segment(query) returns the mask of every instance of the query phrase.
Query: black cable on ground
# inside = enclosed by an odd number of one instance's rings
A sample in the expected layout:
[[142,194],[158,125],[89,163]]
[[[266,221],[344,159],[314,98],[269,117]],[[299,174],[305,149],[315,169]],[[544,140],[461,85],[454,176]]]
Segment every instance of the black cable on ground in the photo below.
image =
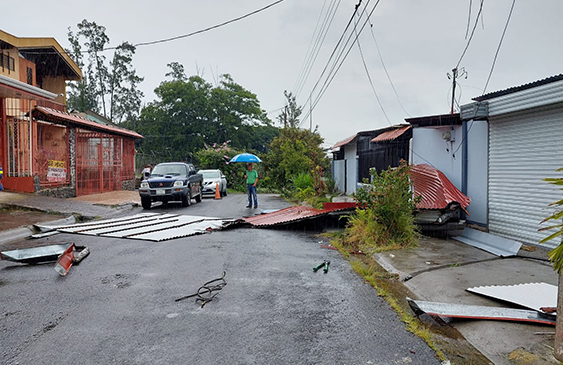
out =
[[193,294],[176,299],[175,302],[178,302],[185,299],[196,297],[195,302],[201,302],[201,308],[207,303],[213,300],[227,283],[224,278],[227,272],[223,271],[222,277],[207,282],[200,287],[195,294]]

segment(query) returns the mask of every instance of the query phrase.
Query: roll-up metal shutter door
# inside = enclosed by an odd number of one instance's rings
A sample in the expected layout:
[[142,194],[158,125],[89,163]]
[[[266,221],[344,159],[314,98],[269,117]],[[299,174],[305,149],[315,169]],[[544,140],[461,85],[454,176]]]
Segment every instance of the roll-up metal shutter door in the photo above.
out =
[[[528,244],[536,244],[554,231],[537,232],[539,228],[554,224],[539,224],[544,219],[556,210],[548,205],[563,198],[563,191],[542,180],[548,177],[562,177],[562,173],[556,173],[555,170],[563,166],[563,104],[559,103],[555,105],[489,117],[489,232]],[[561,242],[558,238],[542,245],[553,248]]]

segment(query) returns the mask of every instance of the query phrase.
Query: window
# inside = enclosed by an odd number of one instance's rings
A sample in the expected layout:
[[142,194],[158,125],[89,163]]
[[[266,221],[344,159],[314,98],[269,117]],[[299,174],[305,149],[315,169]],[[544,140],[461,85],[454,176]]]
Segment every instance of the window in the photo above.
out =
[[3,51],[0,55],[0,68],[1,66],[3,71],[8,70],[8,72],[13,71],[15,71],[15,62],[14,58],[9,56],[9,53],[6,53],[6,55]]
[[27,84],[32,85],[33,85],[33,72],[32,68],[28,67],[27,68]]

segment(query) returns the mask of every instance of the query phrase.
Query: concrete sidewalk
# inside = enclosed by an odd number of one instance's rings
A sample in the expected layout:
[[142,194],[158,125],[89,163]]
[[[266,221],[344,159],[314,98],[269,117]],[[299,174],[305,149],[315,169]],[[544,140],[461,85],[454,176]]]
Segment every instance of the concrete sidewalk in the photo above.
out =
[[[558,278],[556,273],[547,261],[528,258],[522,256],[532,256],[528,252],[520,251],[519,256],[510,258],[502,258],[452,239],[448,240],[443,239],[423,237],[417,248],[390,251],[374,254],[374,259],[389,272],[398,274],[408,288],[417,295],[419,300],[460,304],[506,307],[517,307],[465,291],[471,287],[489,285],[510,285],[534,282],[542,282],[558,285]],[[544,334],[556,331],[554,326],[502,321],[458,319],[450,323],[478,350],[495,364],[560,364],[553,356],[554,335]],[[547,258],[547,250],[539,248],[532,255]]]
[[[32,194],[18,193],[3,191],[0,194],[0,206],[12,206],[46,212],[54,212],[70,216],[79,215],[86,219],[119,217],[129,214],[133,208],[140,205],[140,199],[137,191],[118,191],[67,199],[41,196]],[[26,226],[18,228],[4,231],[0,231],[0,246],[6,243],[22,239],[33,233],[32,228]]]

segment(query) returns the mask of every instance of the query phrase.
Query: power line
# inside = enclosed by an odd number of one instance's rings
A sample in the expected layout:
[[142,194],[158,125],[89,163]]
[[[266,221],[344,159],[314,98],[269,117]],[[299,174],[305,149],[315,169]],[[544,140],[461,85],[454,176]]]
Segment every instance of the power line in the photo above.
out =
[[369,82],[374,93],[378,103],[385,117],[389,124],[389,125],[393,125],[392,124],[382,104],[380,99],[374,86],[367,66],[365,60],[363,53],[358,36],[356,28],[357,24],[356,22],[354,26],[354,30],[356,33],[356,40],[361,57],[363,65],[367,75]]
[[402,103],[392,80],[387,69],[384,61],[379,47],[373,31],[373,25],[368,16],[368,20],[370,23],[370,29],[378,54],[383,67],[388,79],[392,87],[400,106],[401,106],[402,110],[407,114],[407,116],[411,117],[411,115],[407,112]]
[[[329,73],[322,86],[320,91],[310,109],[309,114],[314,109],[328,88],[346,59],[358,37],[355,38],[349,47],[348,44],[353,35],[352,32],[347,40],[345,45],[342,48]],[[351,20],[347,26],[343,35],[344,36],[347,29],[349,25],[354,18],[361,3],[361,0],[356,6],[353,14]],[[381,0],[377,0],[376,4],[374,5],[369,14],[368,18],[372,15]],[[358,36],[361,34],[367,23],[367,20],[366,20],[357,34]],[[368,0],[360,16],[361,17],[366,10],[370,1]],[[315,86],[316,87],[322,77],[322,73]],[[303,118],[306,119],[308,115]],[[347,51],[344,50],[348,47]]]
[[[332,0],[325,15],[323,22],[315,40],[316,28],[313,34],[312,42],[314,38],[315,41],[311,52],[307,51],[308,54],[306,58],[301,72],[296,83],[294,90],[294,95],[298,98],[307,80],[320,52],[322,45],[324,42],[331,26],[341,1]],[[322,16],[322,9],[319,18]]]
[[469,30],[471,17],[472,5],[472,0],[469,0],[469,7],[467,23],[465,38],[466,40],[469,32]]
[[487,88],[493,72],[497,59],[503,40],[509,23],[512,15],[515,3],[516,0],[513,0],[507,20],[500,40],[499,44],[497,48],[491,68],[484,88],[483,90],[483,94],[484,94]]
[[463,58],[464,57],[473,37],[476,27],[478,23],[479,17],[481,15],[483,6],[484,0],[481,0],[478,14],[477,14],[475,22],[469,38],[460,58],[456,66],[456,68],[458,68]]
[[[230,20],[223,22],[219,24],[186,34],[163,39],[152,41],[146,42],[142,42],[132,45],[135,47],[151,45],[163,43],[185,38],[189,37],[222,27],[229,24],[236,22],[261,12],[282,2],[286,0],[277,0],[277,1],[258,9],[246,14]],[[59,52],[25,52],[31,54],[59,54]],[[99,52],[110,50],[115,50],[119,47],[108,47],[98,51]],[[81,51],[81,53],[89,53],[89,51]],[[64,53],[70,56],[65,49]]]

